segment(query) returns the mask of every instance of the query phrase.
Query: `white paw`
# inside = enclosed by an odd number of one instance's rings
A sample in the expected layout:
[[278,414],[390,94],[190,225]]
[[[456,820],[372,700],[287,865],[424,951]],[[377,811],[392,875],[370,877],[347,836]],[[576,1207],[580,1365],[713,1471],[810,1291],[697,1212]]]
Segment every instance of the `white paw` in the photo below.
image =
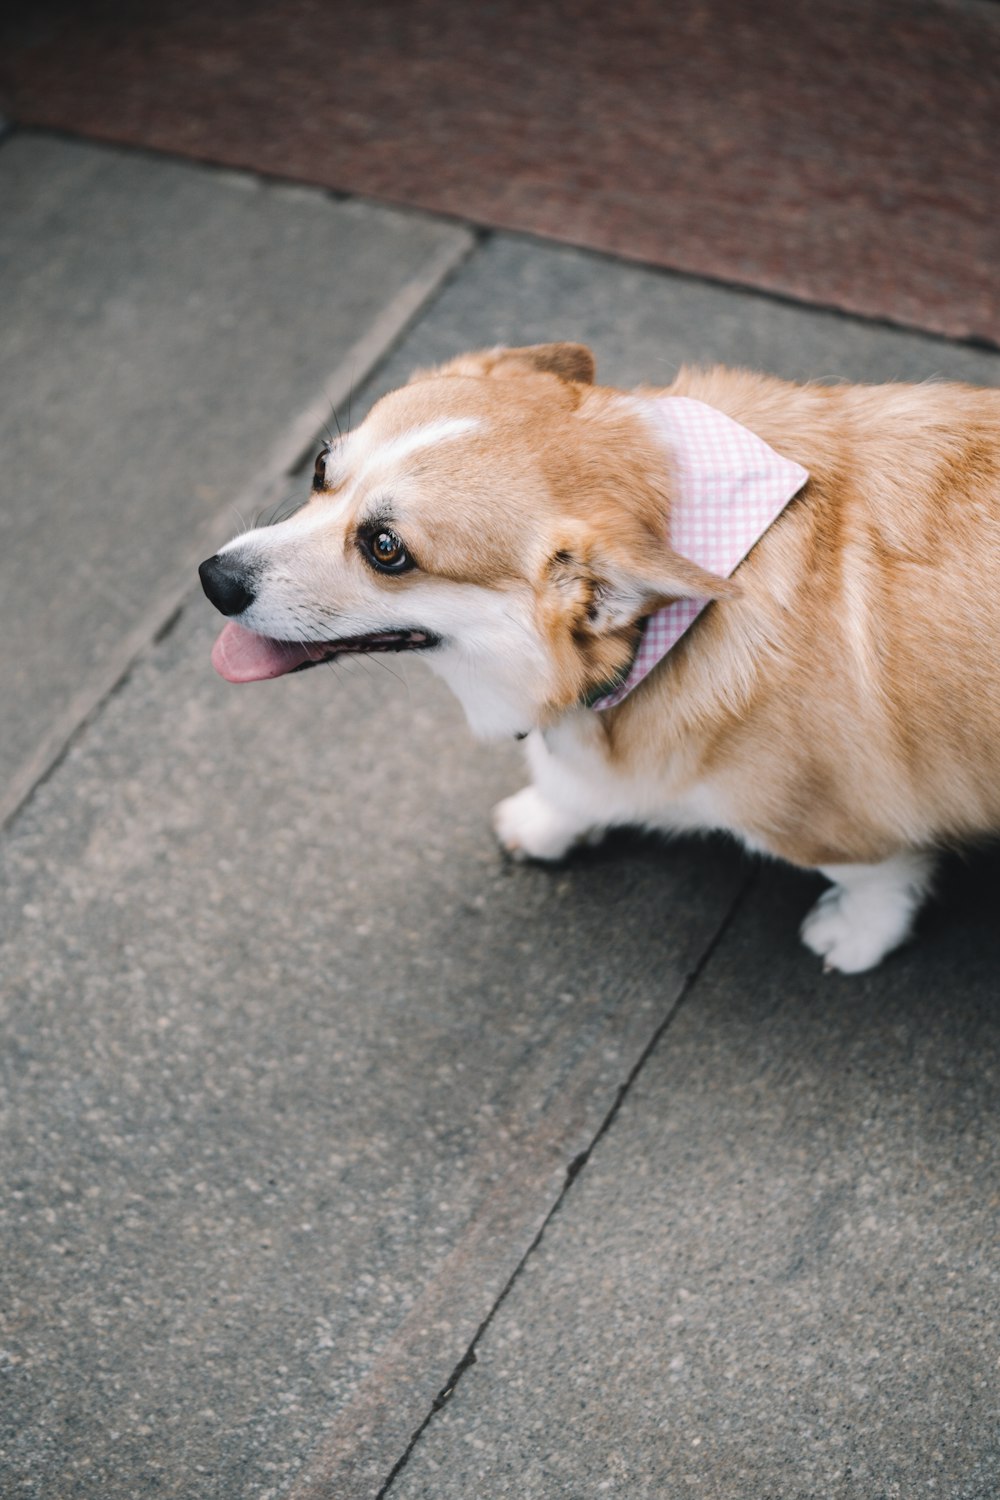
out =
[[507,852],[516,858],[549,861],[559,860],[590,831],[583,829],[545,799],[533,785],[497,804],[492,818],[498,839]]
[[823,895],[805,918],[800,930],[804,944],[824,960],[824,968],[851,974],[870,969],[908,936],[912,925],[913,902],[872,891],[847,891],[835,885]]

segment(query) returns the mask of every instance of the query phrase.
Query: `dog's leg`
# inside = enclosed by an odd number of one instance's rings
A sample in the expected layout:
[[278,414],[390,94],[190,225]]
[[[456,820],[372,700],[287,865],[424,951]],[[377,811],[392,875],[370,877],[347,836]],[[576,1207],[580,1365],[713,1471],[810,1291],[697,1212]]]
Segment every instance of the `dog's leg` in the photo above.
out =
[[825,960],[825,968],[853,974],[871,968],[909,936],[919,907],[930,887],[934,865],[933,855],[911,850],[874,865],[850,864],[822,867],[821,872],[834,883],[810,911],[802,925],[801,935],[805,945]]
[[[594,779],[601,775],[600,728],[595,722],[598,716],[588,711],[573,715],[547,735],[532,733],[524,746],[534,783],[496,805],[494,812],[494,826],[501,845],[515,858],[555,861],[564,857],[572,847],[582,843],[599,843],[613,820],[606,816],[608,799]],[[606,814],[595,817],[595,808]]]
[[591,839],[594,832],[591,825],[580,821],[563,808],[555,806],[534,786],[527,787],[496,805],[493,816],[496,834],[504,849],[515,858],[554,861],[563,858],[573,846]]

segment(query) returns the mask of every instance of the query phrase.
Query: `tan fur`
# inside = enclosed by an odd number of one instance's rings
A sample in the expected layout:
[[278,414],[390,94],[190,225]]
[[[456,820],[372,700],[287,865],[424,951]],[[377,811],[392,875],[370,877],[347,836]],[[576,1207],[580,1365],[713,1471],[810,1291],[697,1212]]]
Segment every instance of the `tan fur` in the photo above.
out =
[[749,833],[772,852],[803,865],[878,861],[902,847],[956,842],[1000,827],[1000,394],[952,385],[804,388],[735,372],[682,373],[672,390],[708,402],[749,426],[780,452],[809,468],[810,482],[738,571],[743,599],[707,613],[665,665],[648,694],[627,699],[608,728],[612,753],[628,762],[658,724],[671,726],[658,744],[699,746],[693,774],[720,778]]

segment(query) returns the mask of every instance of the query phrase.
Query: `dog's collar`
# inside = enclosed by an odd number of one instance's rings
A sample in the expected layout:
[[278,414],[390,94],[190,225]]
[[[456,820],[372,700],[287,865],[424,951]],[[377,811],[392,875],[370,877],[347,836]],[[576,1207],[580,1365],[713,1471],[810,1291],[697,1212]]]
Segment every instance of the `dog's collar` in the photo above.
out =
[[[747,428],[707,404],[685,397],[664,397],[652,403],[654,415],[673,459],[670,528],[670,544],[678,554],[719,576],[728,578],[810,476],[805,468],[781,456]],[[612,682],[601,684],[587,695],[583,705],[602,711],[616,706],[659,664],[711,600],[679,598],[641,622],[641,633],[634,658]]]

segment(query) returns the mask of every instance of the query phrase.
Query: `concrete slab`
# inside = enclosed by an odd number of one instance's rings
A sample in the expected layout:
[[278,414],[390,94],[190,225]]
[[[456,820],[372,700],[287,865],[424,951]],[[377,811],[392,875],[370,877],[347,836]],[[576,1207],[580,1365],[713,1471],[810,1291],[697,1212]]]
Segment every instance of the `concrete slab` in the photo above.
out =
[[986,385],[1000,384],[1000,354],[703,282],[635,267],[584,251],[544,248],[536,241],[518,236],[495,235],[445,291],[416,343],[407,340],[377,372],[378,390],[388,389],[407,377],[414,363],[433,363],[466,349],[501,342],[517,344],[561,338],[590,341],[598,355],[598,380],[611,385],[669,384],[681,363],[725,363],[769,371],[795,380],[864,381],[955,379]]
[[633,1500],[696,1496],[703,1500],[911,1500],[920,1495],[982,1500],[1000,1493],[997,1333],[1000,1326],[1000,1155],[994,1122],[1000,1098],[1000,1016],[997,1011],[999,862],[985,859],[951,870],[943,905],[929,915],[918,942],[871,975],[852,980],[822,976],[792,934],[809,896],[801,879],[773,869],[763,874],[483,1338],[447,1407],[434,1417],[388,1496],[393,1500],[626,1496]]
[[727,910],[743,874],[732,852],[653,849],[584,861],[559,875],[504,866],[486,822],[490,800],[518,785],[517,755],[471,749],[452,701],[419,662],[357,663],[349,673],[315,672],[255,691],[232,690],[207,669],[214,622],[198,610],[146,660],[16,822],[4,849],[5,1060],[3,1309],[9,1362],[2,1464],[5,1491],[27,1495],[259,1495],[275,1493],[342,1407],[356,1444],[363,1411],[373,1422],[350,1495],[375,1492],[519,1262],[561,1187]]
[[472,242],[466,232],[427,219],[126,152],[18,134],[0,146],[0,278],[3,300],[0,411],[4,504],[0,516],[0,698],[4,705],[0,755],[0,817],[16,806],[80,721],[178,602],[178,586],[214,534],[240,524],[230,502],[259,506],[329,415],[329,405],[369,368]]
[[[199,599],[104,707],[10,828],[4,846],[4,1145],[6,1400],[0,1479],[23,1496],[317,1497],[374,1497],[491,1311],[645,1049],[712,941],[746,875],[733,851],[713,845],[660,848],[626,841],[556,872],[503,866],[485,824],[490,801],[519,784],[516,752],[473,748],[451,702],[418,661],[374,660],[238,691],[213,678],[206,657],[216,621]],[[501,237],[472,258],[357,404],[418,366],[475,343],[565,335],[592,340],[609,380],[669,379],[671,363],[703,353],[800,373],[992,376],[990,357],[626,268],[594,257]],[[795,955],[793,931],[783,920],[780,943]]]

